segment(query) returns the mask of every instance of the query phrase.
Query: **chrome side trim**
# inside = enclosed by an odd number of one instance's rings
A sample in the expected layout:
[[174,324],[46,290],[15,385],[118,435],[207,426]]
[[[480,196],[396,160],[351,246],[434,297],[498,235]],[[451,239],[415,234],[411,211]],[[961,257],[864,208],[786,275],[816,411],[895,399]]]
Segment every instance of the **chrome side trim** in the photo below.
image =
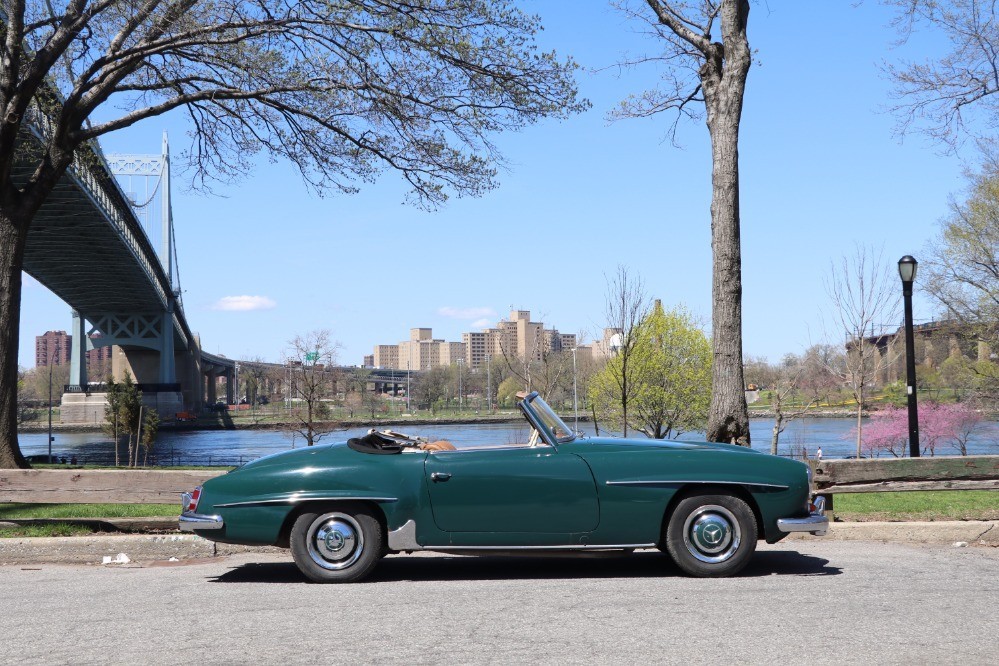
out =
[[179,530],[186,532],[192,532],[196,530],[210,530],[221,529],[224,525],[222,517],[218,515],[206,515],[183,511],[179,518]]
[[643,548],[653,548],[658,545],[654,543],[645,543],[641,544],[588,544],[533,546],[468,546],[449,544],[450,545],[428,546],[422,547],[427,550],[444,551],[544,551],[552,550],[567,551],[613,550]]
[[284,498],[216,504],[217,508],[238,507],[261,506],[287,504],[294,505],[306,501],[372,501],[382,503],[396,502],[399,498],[383,497],[349,496],[324,496],[316,497],[294,494]]
[[786,490],[789,486],[784,485],[753,482],[727,481],[693,480],[687,480],[679,479],[677,480],[638,480],[606,481],[606,485],[615,486],[660,487],[683,484],[726,485],[733,485],[750,486]]
[[396,530],[389,531],[387,537],[387,544],[389,549],[395,551],[408,551],[423,550],[423,546],[418,543],[416,539],[416,522],[412,518]]

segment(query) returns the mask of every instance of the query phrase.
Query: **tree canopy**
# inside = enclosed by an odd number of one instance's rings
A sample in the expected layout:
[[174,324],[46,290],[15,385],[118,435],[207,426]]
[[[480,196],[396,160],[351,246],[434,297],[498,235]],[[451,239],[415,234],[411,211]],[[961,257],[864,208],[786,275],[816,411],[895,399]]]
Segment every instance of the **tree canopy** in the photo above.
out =
[[630,427],[656,439],[673,438],[685,432],[704,428],[707,422],[711,396],[712,347],[710,341],[688,312],[681,307],[666,311],[658,300],[635,330],[630,358],[632,394],[626,416],[617,395],[623,358],[619,353],[611,357],[604,368],[590,380],[590,397],[599,413],[607,420],[624,430],[625,418]]
[[[546,117],[565,117],[589,106],[577,96],[573,61],[539,50],[535,40],[541,21],[505,0],[341,0],[213,0],[6,0],[0,8],[0,467],[26,467],[17,444],[17,363],[22,271],[27,235],[35,215],[71,164],[97,159],[96,140],[105,134],[175,110],[189,118],[192,142],[185,154],[198,184],[235,178],[249,170],[258,153],[292,162],[315,191],[349,193],[386,171],[395,171],[409,183],[411,202],[434,209],[452,195],[478,195],[496,186],[497,165],[503,160],[492,139],[497,132],[517,129]],[[40,145],[27,149],[28,136]]]

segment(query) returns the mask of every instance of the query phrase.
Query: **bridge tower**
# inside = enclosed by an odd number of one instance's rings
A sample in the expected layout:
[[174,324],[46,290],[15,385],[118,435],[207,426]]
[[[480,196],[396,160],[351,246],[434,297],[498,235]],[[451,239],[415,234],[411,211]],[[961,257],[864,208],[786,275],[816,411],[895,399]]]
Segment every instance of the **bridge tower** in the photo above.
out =
[[127,371],[140,386],[145,403],[169,419],[177,412],[198,409],[203,402],[204,382],[202,375],[200,344],[193,335],[185,335],[177,317],[183,306],[176,252],[171,200],[170,157],[168,137],[164,131],[161,155],[142,155],[120,154],[107,156],[107,164],[141,224],[146,238],[153,246],[162,273],[169,288],[162,290],[161,307],[147,312],[117,311],[112,307],[106,311],[82,313],[73,310],[71,365],[68,391],[63,398],[63,420],[73,422],[94,422],[102,420],[105,397],[101,386],[91,384],[87,375],[86,352],[97,347],[113,346],[112,375],[120,381]]

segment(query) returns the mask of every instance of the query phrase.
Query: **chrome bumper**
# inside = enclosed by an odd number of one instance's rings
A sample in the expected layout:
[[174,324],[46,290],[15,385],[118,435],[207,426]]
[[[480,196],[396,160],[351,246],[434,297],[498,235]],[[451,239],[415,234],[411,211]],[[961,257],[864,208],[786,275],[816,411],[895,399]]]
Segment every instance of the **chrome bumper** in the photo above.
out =
[[777,526],[780,531],[789,533],[796,532],[805,532],[817,536],[822,536],[827,533],[829,523],[828,518],[824,515],[825,507],[825,498],[819,497],[814,501],[815,509],[809,516],[802,518],[782,518],[777,520]]
[[208,530],[221,529],[224,525],[222,517],[218,515],[207,515],[187,512],[185,511],[179,516],[179,530],[187,532],[193,532],[196,530]]
[[[219,515],[210,515],[200,514],[188,511],[184,508],[179,518],[179,530],[186,532],[193,532],[196,530],[210,530],[221,529],[224,525],[223,518]],[[182,495],[182,507],[188,507],[191,498],[190,494],[186,493]]]

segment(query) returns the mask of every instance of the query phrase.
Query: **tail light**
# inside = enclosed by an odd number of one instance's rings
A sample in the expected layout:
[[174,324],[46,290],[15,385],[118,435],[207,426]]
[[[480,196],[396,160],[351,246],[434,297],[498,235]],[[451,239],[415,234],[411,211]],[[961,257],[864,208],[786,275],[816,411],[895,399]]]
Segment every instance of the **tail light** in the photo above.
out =
[[187,501],[184,509],[188,512],[195,513],[199,502],[202,490],[201,486],[197,486],[190,494],[186,496]]

